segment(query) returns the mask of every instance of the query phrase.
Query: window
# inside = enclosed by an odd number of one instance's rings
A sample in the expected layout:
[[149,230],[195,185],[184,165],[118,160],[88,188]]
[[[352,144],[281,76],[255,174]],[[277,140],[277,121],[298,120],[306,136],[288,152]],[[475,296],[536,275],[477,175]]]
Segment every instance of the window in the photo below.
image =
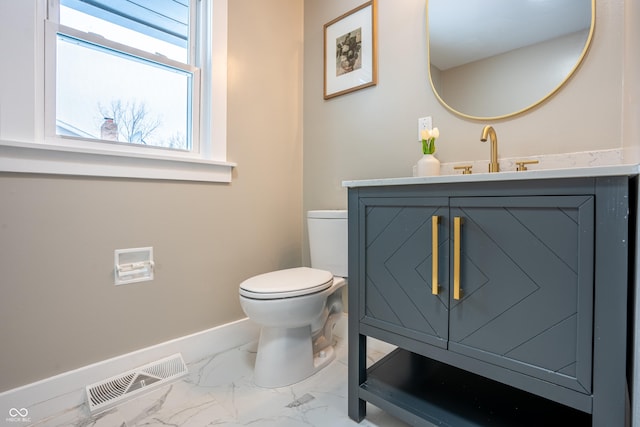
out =
[[153,10],[146,8],[141,1],[102,1],[60,0],[56,48],[56,135],[154,147],[190,152],[194,148],[193,128],[199,113],[198,97],[192,96],[199,91],[199,69],[191,65],[195,46],[194,26],[189,11],[197,6],[191,0],[164,0],[147,3]]
[[226,161],[226,34],[227,0],[39,0],[43,2],[44,41],[43,92],[44,112],[42,139],[30,144],[17,143],[13,145],[27,154],[19,154],[20,171],[105,176],[118,176],[215,181],[229,181],[234,164]]

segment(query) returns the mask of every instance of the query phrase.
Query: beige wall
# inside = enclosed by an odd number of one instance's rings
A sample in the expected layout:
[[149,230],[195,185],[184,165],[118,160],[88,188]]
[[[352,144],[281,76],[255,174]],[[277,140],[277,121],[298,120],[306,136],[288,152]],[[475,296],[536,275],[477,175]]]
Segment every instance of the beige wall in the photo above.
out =
[[[279,268],[297,266],[301,264],[302,124],[302,95],[303,3],[299,0],[233,0],[229,2],[229,36],[228,159],[237,163],[232,184],[216,184],[15,174],[0,174],[0,341],[1,345],[0,387],[2,391],[104,359],[242,318],[237,293],[238,283],[251,275]],[[155,281],[115,287],[112,278],[114,249],[153,245],[157,268]],[[27,115],[37,116],[28,99],[20,105]],[[23,16],[26,34],[34,23],[31,16]],[[0,88],[12,86],[5,78]]]
[[625,35],[624,44],[625,48],[624,53],[624,78],[623,91],[624,95],[623,104],[623,147],[625,150],[625,156],[636,161],[640,161],[640,116],[640,24],[640,2],[630,0],[626,0],[624,11],[624,37]]
[[[305,0],[304,145],[304,209],[346,208],[346,190],[340,186],[341,180],[410,176],[412,167],[422,154],[417,140],[417,118],[430,115],[440,131],[437,156],[444,162],[489,159],[489,145],[480,142],[481,128],[486,123],[457,117],[440,105],[429,87],[426,54],[426,0],[378,0],[379,85],[325,101],[322,97],[323,66],[322,61],[323,39],[323,25],[360,4],[362,0]],[[592,46],[576,75],[554,96],[537,109],[513,118],[492,122],[500,140],[499,154],[503,157],[524,157],[533,155],[620,148],[625,144],[637,147],[639,143],[637,127],[631,126],[630,121],[637,122],[638,112],[637,99],[625,103],[627,122],[623,122],[623,76],[625,53],[637,56],[639,39],[631,37],[624,43],[625,34],[633,30],[629,25],[637,23],[638,7],[631,6],[636,0],[596,0],[596,27]],[[637,72],[627,74],[627,84],[637,92]],[[635,18],[629,18],[625,28],[625,6],[632,12]],[[623,142],[623,128],[628,129]]]
[[440,72],[433,85],[441,96],[453,109],[471,116],[496,117],[521,110],[537,102],[556,89],[575,66],[583,51],[590,32],[585,30],[533,45],[527,46]]

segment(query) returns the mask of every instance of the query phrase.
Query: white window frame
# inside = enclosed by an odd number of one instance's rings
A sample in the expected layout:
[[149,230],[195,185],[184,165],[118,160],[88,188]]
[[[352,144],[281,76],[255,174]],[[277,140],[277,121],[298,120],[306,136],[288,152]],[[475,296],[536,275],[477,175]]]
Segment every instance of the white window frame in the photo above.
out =
[[199,30],[195,65],[200,69],[200,85],[194,96],[199,102],[200,117],[194,117],[194,128],[193,149],[191,153],[122,144],[112,144],[55,135],[55,50],[58,26],[57,20],[46,20],[46,9],[58,11],[58,0],[38,0],[44,3],[39,9],[42,24],[39,39],[45,42],[37,51],[43,54],[36,76],[41,82],[34,82],[36,93],[36,103],[43,106],[37,125],[35,142],[0,141],[0,171],[115,177],[221,182],[230,182],[232,170],[236,165],[226,160],[227,84],[227,0],[197,0],[200,22],[196,25]]

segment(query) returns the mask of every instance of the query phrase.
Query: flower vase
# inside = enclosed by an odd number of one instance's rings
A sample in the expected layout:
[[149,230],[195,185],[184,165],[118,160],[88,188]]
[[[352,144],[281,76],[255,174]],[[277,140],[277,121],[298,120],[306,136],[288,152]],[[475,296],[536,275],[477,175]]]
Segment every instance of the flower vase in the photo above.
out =
[[440,161],[432,154],[424,154],[422,158],[417,162],[416,175],[419,176],[440,176]]

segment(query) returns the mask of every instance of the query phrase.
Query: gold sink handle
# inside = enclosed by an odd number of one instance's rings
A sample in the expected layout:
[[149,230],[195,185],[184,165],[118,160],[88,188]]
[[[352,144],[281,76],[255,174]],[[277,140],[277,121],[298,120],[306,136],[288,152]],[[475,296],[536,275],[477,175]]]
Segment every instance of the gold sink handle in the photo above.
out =
[[472,169],[473,165],[462,165],[458,166],[454,166],[454,170],[462,170],[462,174],[472,174]]
[[537,164],[540,162],[537,160],[530,160],[526,161],[520,161],[516,162],[516,171],[525,171],[529,169],[525,166],[528,164]]

